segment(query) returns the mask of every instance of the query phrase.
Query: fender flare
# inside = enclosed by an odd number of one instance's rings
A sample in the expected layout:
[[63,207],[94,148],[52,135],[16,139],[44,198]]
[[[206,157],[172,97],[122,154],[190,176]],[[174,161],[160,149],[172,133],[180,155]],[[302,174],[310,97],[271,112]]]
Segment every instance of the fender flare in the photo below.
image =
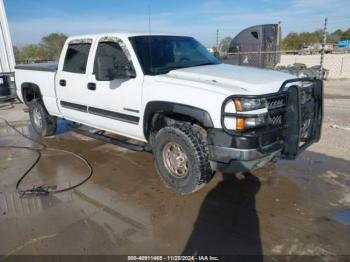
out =
[[148,102],[145,108],[143,120],[143,128],[144,136],[147,138],[149,134],[150,128],[151,117],[152,117],[154,113],[171,114],[175,114],[187,116],[192,118],[199,122],[203,127],[208,128],[213,128],[214,126],[211,118],[209,113],[205,110],[188,105],[171,102],[161,101],[152,101]]

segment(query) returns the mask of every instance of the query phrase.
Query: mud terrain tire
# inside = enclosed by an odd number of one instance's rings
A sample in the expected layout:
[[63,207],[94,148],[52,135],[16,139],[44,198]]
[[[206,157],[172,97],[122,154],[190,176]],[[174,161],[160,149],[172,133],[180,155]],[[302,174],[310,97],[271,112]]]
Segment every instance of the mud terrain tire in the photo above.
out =
[[191,193],[197,191],[207,184],[211,179],[213,175],[209,161],[209,154],[205,139],[200,134],[199,130],[187,123],[181,123],[162,128],[156,135],[154,140],[153,151],[155,159],[155,164],[159,175],[166,185],[175,191],[182,194]]

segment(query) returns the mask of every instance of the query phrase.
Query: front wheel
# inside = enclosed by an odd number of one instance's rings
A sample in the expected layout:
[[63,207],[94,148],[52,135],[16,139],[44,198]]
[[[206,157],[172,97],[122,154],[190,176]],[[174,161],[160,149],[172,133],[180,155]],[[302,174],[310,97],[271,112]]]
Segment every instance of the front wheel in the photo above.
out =
[[41,101],[36,99],[36,100],[32,101],[29,106],[29,114],[31,123],[34,129],[39,135],[44,137],[46,136],[50,136],[55,134],[57,126],[57,118],[49,115]]
[[156,135],[154,139],[153,150],[157,170],[160,176],[167,186],[179,193],[189,193],[197,191],[209,182],[213,173],[210,166],[208,149],[205,141],[200,134],[198,130],[189,124],[186,123],[162,128]]

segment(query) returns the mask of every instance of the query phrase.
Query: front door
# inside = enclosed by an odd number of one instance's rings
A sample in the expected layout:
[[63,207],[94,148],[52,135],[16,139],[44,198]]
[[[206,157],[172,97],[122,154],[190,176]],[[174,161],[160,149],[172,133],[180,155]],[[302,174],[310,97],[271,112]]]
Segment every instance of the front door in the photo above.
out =
[[94,67],[88,84],[92,87],[89,91],[92,95],[89,100],[89,105],[88,110],[90,117],[94,124],[102,129],[138,139],[143,139],[143,135],[140,121],[141,102],[142,74],[136,74],[129,50],[125,44],[121,39],[114,37],[101,37],[98,41],[94,59]]

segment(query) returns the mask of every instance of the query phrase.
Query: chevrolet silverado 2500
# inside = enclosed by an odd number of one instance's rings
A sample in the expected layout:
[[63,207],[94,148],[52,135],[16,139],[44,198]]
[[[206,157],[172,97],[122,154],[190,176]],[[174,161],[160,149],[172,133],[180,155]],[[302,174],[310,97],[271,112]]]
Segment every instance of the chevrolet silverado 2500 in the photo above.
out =
[[15,70],[15,78],[18,96],[29,108],[31,122],[36,132],[43,136],[55,135],[57,117],[68,120],[144,143],[153,154],[158,173],[167,186],[180,193],[189,193],[198,190],[212,179],[214,171],[229,172],[249,171],[261,167],[276,158],[294,159],[301,152],[313,143],[319,140],[322,121],[323,101],[323,82],[315,79],[293,79],[293,75],[267,70],[222,64],[213,56],[194,38],[185,36],[111,33],[107,34],[70,37],[64,45],[58,65],[52,64],[18,65]]

